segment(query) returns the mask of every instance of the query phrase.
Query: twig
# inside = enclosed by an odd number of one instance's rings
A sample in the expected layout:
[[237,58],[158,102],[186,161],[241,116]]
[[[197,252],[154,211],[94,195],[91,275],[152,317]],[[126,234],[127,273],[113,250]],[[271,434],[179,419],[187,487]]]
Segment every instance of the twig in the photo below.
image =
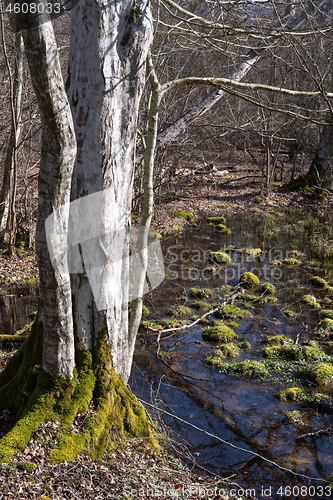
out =
[[266,458],[255,452],[235,445],[223,439],[218,436],[207,431],[165,410],[159,408],[154,405],[143,400],[139,398],[136,399],[142,404],[150,406],[156,410],[166,414],[179,421],[207,435],[212,438],[216,439],[221,442],[233,448],[250,454],[259,458],[264,461],[269,463],[274,466],[282,470],[292,474],[298,477],[302,477],[308,479],[316,481],[321,481],[329,484],[329,481],[320,478],[316,478],[295,472],[290,469],[283,467],[275,462]]

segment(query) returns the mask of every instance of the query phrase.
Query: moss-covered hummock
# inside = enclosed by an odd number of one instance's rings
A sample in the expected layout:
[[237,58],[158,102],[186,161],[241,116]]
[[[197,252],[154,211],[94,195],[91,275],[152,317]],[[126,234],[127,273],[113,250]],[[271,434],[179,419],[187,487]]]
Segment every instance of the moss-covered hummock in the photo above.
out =
[[276,290],[275,286],[271,283],[267,282],[265,282],[261,285],[260,290],[260,292],[270,294],[274,294]]
[[280,392],[276,395],[281,402],[288,401],[293,401],[300,397],[303,393],[304,392],[301,388],[297,387],[292,387]]
[[242,285],[250,288],[256,286],[260,284],[260,279],[254,274],[250,272],[244,272],[240,277],[240,284],[242,284]]
[[226,305],[221,306],[215,314],[217,318],[222,318],[235,320],[236,319],[242,319],[247,316],[251,316],[251,312],[245,311],[234,305],[230,304],[226,304]]
[[318,363],[320,364],[303,369],[302,373],[305,378],[311,382],[315,383],[317,385],[323,385],[331,381],[333,377],[333,365],[330,363]]
[[232,329],[225,325],[221,324],[222,325],[218,325],[206,328],[203,330],[202,335],[203,339],[209,341],[214,341],[227,342],[231,341],[236,338],[236,334],[235,333]]
[[193,222],[195,215],[193,212],[185,211],[180,211],[178,212],[174,212],[174,216],[180,218],[182,218],[188,221],[189,222]]
[[275,336],[266,338],[264,341],[264,342],[270,346],[284,346],[284,345],[292,343],[292,341],[290,338],[283,335],[277,335]]
[[235,363],[224,363],[223,365],[219,365],[219,370],[223,372],[231,375],[236,376],[247,378],[263,378],[269,374],[268,370],[264,362],[251,360],[246,360],[241,362]]
[[271,346],[263,348],[263,353],[264,357],[269,358],[280,358],[288,360],[297,361],[315,361],[327,359],[325,353],[318,347],[311,346],[307,345],[301,346],[294,344],[288,344],[290,345],[278,346]]
[[185,317],[189,317],[191,314],[191,309],[188,307],[184,305],[179,305],[172,309],[169,309],[168,314],[170,316],[175,316],[184,318]]
[[231,257],[226,253],[221,251],[216,251],[218,252],[210,252],[209,255],[210,259],[214,262],[218,263],[219,264],[227,264],[233,262]]
[[319,327],[321,331],[324,330],[328,331],[329,333],[333,332],[333,320],[329,318],[324,318],[320,323]]
[[333,309],[322,309],[320,312],[321,319],[322,318],[327,318],[333,320]]
[[300,265],[301,263],[302,262],[298,259],[294,258],[285,258],[282,262],[283,264],[291,266],[296,265]]
[[211,288],[200,288],[192,287],[190,290],[190,296],[199,299],[214,297],[216,294],[215,290]]
[[206,301],[200,300],[196,300],[192,302],[191,305],[193,308],[198,310],[202,312],[207,312],[213,308],[213,304],[210,303]]
[[223,216],[218,216],[214,217],[207,217],[207,222],[210,224],[218,225],[219,224],[223,224],[227,221],[226,220]]
[[310,282],[314,287],[319,288],[323,288],[327,287],[327,283],[326,280],[318,276],[312,276],[310,280]]
[[217,230],[221,233],[225,235],[229,235],[231,233],[231,229],[227,227],[223,224],[219,224],[215,226]]
[[231,342],[223,344],[219,347],[219,348],[206,358],[206,362],[211,365],[215,366],[219,366],[223,361],[225,358],[232,357],[237,357],[239,354],[239,347],[235,344]]
[[317,309],[317,310],[321,308],[320,303],[318,303],[316,298],[314,296],[310,295],[305,295],[302,297],[302,301],[309,307],[313,309]]

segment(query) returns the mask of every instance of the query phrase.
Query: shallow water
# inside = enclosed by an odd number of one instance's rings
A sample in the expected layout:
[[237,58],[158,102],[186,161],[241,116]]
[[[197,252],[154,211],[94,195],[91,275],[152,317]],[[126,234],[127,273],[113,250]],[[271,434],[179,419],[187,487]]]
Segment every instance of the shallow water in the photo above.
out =
[[[297,487],[303,485],[307,498],[326,498],[318,486],[324,483],[314,480],[324,478],[333,472],[332,447],[332,436],[320,434],[314,436],[300,437],[305,434],[333,427],[333,416],[320,414],[313,410],[301,408],[299,404],[279,402],[273,394],[287,387],[295,386],[294,373],[288,374],[282,384],[277,381],[264,382],[254,379],[243,379],[220,373],[203,361],[218,345],[202,341],[202,325],[197,325],[191,329],[178,332],[161,343],[165,363],[156,357],[156,335],[142,331],[138,339],[131,382],[134,392],[145,401],[158,401],[162,407],[189,422],[239,447],[251,450],[285,468],[315,478],[308,480],[279,469],[257,457],[224,444],[168,416],[162,417],[188,444],[199,464],[225,477],[234,473],[236,483],[245,488],[255,488],[257,498],[269,498],[267,487],[272,489],[272,498],[299,498]],[[164,242],[166,278],[163,284],[151,293],[146,302],[152,312],[149,317],[161,318],[166,315],[169,308],[176,305],[177,296],[187,295],[187,306],[192,305],[188,290],[193,287],[217,288],[224,284],[237,285],[241,272],[252,271],[263,281],[269,281],[276,286],[277,303],[250,307],[253,317],[242,322],[237,330],[238,340],[251,342],[251,351],[242,350],[240,357],[231,360],[262,359],[263,337],[282,333],[301,342],[313,338],[313,331],[318,322],[318,313],[311,310],[300,301],[304,294],[313,294],[322,299],[324,293],[312,288],[309,280],[312,275],[326,276],[328,282],[332,272],[332,260],[321,261],[321,269],[313,269],[308,262],[319,253],[315,242],[330,229],[323,221],[300,221],[292,216],[289,221],[282,221],[282,230],[277,230],[271,217],[254,214],[227,217],[226,225],[233,230],[229,236],[222,235],[204,220],[198,222],[197,227],[189,228],[185,233]],[[205,272],[210,263],[207,254],[212,251],[225,250],[234,260],[234,265],[222,266],[213,277]],[[302,252],[302,266],[288,266],[272,267],[269,262],[291,256],[291,250]],[[284,412],[301,409],[306,426],[297,426],[290,424]],[[239,249],[245,247],[260,248],[264,251],[259,257],[249,258],[242,252],[235,251],[232,247]],[[333,384],[317,388],[306,388],[311,392],[324,392],[333,396]],[[279,486],[295,485],[294,494],[278,494]],[[283,312],[287,308],[299,313],[296,319],[287,319]],[[311,485],[318,489],[309,491],[304,488]],[[266,495],[262,495],[262,488],[266,489]]]

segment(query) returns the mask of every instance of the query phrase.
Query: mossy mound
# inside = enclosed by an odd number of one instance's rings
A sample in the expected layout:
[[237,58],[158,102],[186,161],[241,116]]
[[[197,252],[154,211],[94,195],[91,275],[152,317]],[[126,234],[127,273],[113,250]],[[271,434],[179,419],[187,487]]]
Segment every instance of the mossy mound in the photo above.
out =
[[247,350],[251,349],[251,344],[249,342],[245,341],[246,342],[242,342],[240,345],[240,348]]
[[333,294],[333,286],[327,285],[325,289],[325,292],[330,295],[331,294]]
[[222,216],[218,216],[214,217],[207,217],[207,222],[210,224],[218,225],[220,224],[224,224],[226,221],[226,219]]
[[260,284],[260,279],[254,274],[250,272],[244,272],[240,277],[240,284],[241,284],[246,287],[252,287],[256,286]]
[[215,290],[211,288],[198,288],[192,287],[190,290],[190,296],[193,297],[200,299],[214,297],[216,294]]
[[185,211],[181,211],[177,212],[174,212],[174,216],[180,218],[187,220],[189,222],[193,222],[195,215],[193,212]]
[[251,360],[246,360],[241,362],[235,363],[224,363],[223,365],[219,365],[219,370],[224,373],[231,374],[229,375],[236,376],[246,378],[258,378],[262,379],[269,374],[269,372],[264,362]]
[[183,320],[175,318],[164,318],[159,321],[158,325],[163,328],[176,328],[180,327],[189,323],[188,320]]
[[283,264],[291,266],[298,265],[302,264],[300,263],[302,262],[298,259],[294,258],[285,258],[282,262]]
[[257,248],[245,247],[241,249],[241,252],[245,255],[251,257],[255,257],[261,254],[262,253],[262,249],[261,248]]
[[322,309],[320,312],[320,313],[321,318],[328,319],[326,318],[333,320],[333,309]]
[[30,462],[19,462],[17,466],[18,469],[24,471],[30,471],[34,469],[37,465],[36,463]]
[[266,338],[264,341],[264,342],[270,346],[283,346],[292,343],[292,341],[290,338],[283,335],[277,335],[275,336]]
[[270,294],[274,294],[276,290],[275,286],[271,283],[267,282],[264,282],[261,286],[259,290],[260,292]]
[[233,357],[237,357],[239,354],[239,347],[235,344],[231,342],[223,344],[215,351],[209,356],[206,358],[206,362],[211,365],[215,366],[219,366],[223,361],[226,358]]
[[290,317],[288,318],[293,318],[297,316],[298,314],[296,312],[289,309],[285,309],[283,312],[285,316]]
[[304,391],[301,389],[297,387],[292,387],[294,388],[289,388],[285,390],[280,392],[276,395],[281,402],[288,401],[293,401],[297,399],[302,395]]
[[219,224],[215,226],[217,230],[221,233],[225,235],[229,235],[231,233],[231,229],[222,224]]
[[210,252],[209,255],[210,259],[214,262],[218,263],[219,264],[227,264],[233,262],[232,258],[226,253],[221,251],[216,251],[218,252]]
[[202,312],[207,312],[212,309],[213,309],[213,304],[210,303],[206,301],[200,300],[196,300],[191,303],[192,308],[196,309]]
[[263,353],[264,357],[269,358],[277,358],[295,361],[315,361],[322,360],[326,358],[325,354],[320,348],[307,345],[301,346],[294,344],[288,344],[290,345],[278,346],[271,346],[263,348]]
[[333,320],[329,318],[324,318],[320,323],[320,327],[319,325],[320,330],[325,330],[329,332],[333,332]]
[[[36,320],[30,334],[22,346],[14,355],[0,374],[0,405],[5,404],[7,408],[16,413],[16,422],[13,428],[0,439],[0,462],[8,462],[16,451],[23,452],[33,434],[43,422],[59,420],[61,424],[59,431],[50,444],[50,452],[48,458],[51,462],[68,461],[75,459],[79,454],[88,451],[92,457],[98,457],[107,450],[112,450],[117,441],[131,437],[153,436],[144,410],[122,380],[112,369],[112,350],[106,339],[106,332],[98,332],[94,350],[76,351],[77,365],[72,379],[54,378],[45,373],[41,368],[42,323]],[[72,434],[70,429],[79,413],[87,415],[78,433]],[[91,403],[95,411],[90,411]]]
[[188,307],[184,305],[179,305],[172,309],[169,309],[168,314],[170,316],[185,317],[189,317],[191,314],[191,309]]
[[206,328],[202,331],[202,336],[203,340],[212,341],[228,342],[236,338],[236,334],[235,333],[232,329],[225,325],[221,324],[222,325],[218,325]]
[[333,365],[330,363],[319,363],[318,365],[309,367],[310,368],[305,368],[302,372],[303,376],[308,380],[318,385],[322,385],[326,384],[332,380],[333,376]]
[[321,309],[321,307],[317,300],[314,296],[310,295],[305,295],[302,297],[302,301],[309,307],[313,309],[317,309],[317,310]]
[[236,319],[242,319],[246,316],[250,316],[252,314],[247,311],[245,311],[234,305],[230,304],[226,304],[226,305],[221,306],[215,314],[217,318],[222,318],[235,320]]
[[318,276],[312,276],[310,280],[311,285],[317,288],[323,288],[327,287],[328,284],[327,284],[326,280]]

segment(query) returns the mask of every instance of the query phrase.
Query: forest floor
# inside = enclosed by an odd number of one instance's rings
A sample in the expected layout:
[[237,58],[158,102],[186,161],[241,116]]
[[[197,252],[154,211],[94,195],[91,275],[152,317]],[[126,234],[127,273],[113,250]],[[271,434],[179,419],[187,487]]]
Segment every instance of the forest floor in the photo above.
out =
[[[173,455],[159,452],[152,448],[143,440],[138,443],[130,442],[117,448],[113,454],[99,461],[94,461],[84,456],[73,462],[56,465],[50,465],[45,458],[45,451],[43,447],[43,437],[47,429],[39,429],[23,454],[18,454],[11,463],[0,466],[0,499],[35,499],[42,495],[53,500],[74,499],[97,499],[117,498],[121,499],[140,498],[217,498],[226,499],[231,498],[226,492],[233,488],[236,493],[239,487],[231,483],[224,489],[220,478],[190,467]],[[254,167],[240,155],[239,164],[230,166],[226,163],[215,171],[205,167],[197,168],[193,166],[183,169],[182,174],[164,186],[156,200],[152,228],[166,236],[180,230],[187,224],[186,220],[175,216],[175,212],[190,211],[198,215],[221,215],[234,212],[254,210],[267,211],[278,207],[283,210],[294,208],[309,210],[318,215],[331,214],[333,207],[333,195],[328,195],[322,199],[311,199],[303,192],[290,192],[275,185],[274,191],[269,195],[264,197],[260,196],[259,172],[253,177]],[[12,289],[24,283],[38,283],[38,272],[33,250],[26,249],[22,243],[16,255],[9,257],[4,250],[0,255],[0,285],[3,290]],[[0,371],[4,367],[7,356],[0,357]],[[290,172],[291,164],[285,173],[286,181]],[[2,414],[1,425],[7,417]],[[35,463],[34,467],[30,469],[29,463]],[[232,494],[233,499],[238,498],[238,494]],[[241,492],[239,498],[245,498]]]

